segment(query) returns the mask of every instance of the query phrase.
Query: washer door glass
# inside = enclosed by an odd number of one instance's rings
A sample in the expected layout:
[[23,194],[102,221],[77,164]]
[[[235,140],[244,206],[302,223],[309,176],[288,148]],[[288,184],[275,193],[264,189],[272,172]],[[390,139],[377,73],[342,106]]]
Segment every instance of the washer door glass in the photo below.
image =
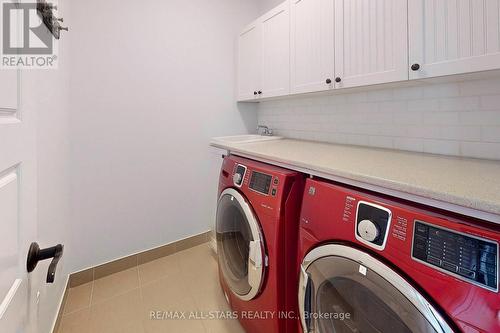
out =
[[222,193],[218,203],[216,225],[216,234],[219,265],[224,277],[225,281],[231,290],[239,297],[247,300],[253,298],[258,292],[262,279],[263,265],[263,255],[261,245],[260,228],[255,217],[252,212],[248,203],[241,194],[231,188]]
[[307,301],[307,308],[310,312],[306,325],[315,332],[329,333],[360,332],[367,333],[371,332],[426,333],[437,332],[434,328],[415,306],[397,289],[385,279],[371,270],[365,268],[355,261],[341,257],[330,256],[318,259],[311,263],[307,269],[309,294]]

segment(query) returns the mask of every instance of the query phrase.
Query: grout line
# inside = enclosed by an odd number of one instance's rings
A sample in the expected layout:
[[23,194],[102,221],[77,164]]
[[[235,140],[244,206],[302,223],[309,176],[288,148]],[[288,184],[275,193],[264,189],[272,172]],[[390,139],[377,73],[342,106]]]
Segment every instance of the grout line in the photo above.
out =
[[89,307],[93,306],[92,305],[93,296],[94,292],[95,280],[92,281],[91,289],[91,293],[89,301]]
[[78,309],[67,313],[63,313],[62,318],[76,313],[84,310],[89,309],[91,308],[90,304],[89,306],[86,306]]
[[101,304],[105,302],[108,302],[113,299],[124,295],[126,294],[137,290],[140,289],[140,285],[136,287],[132,288],[125,291],[120,292],[110,297],[105,298],[96,302],[96,303],[90,305],[90,309],[91,308],[97,305]]
[[[162,245],[146,250],[129,255],[97,265],[93,267],[86,268],[70,274],[70,281],[72,276],[88,270],[92,268],[92,281],[96,280],[95,274],[96,268],[107,265],[111,265],[116,262],[125,259],[135,256],[137,261],[136,262],[136,266],[139,267],[139,255],[143,255],[147,253],[152,252],[161,248],[172,245],[174,246],[174,251],[166,256],[174,254],[181,251],[177,250],[178,245],[204,235],[203,239],[207,239],[207,235],[213,231],[208,230],[193,236],[186,237],[177,241],[172,242]],[[186,250],[194,246],[187,247],[182,250]],[[119,271],[112,273],[112,274],[120,272]],[[127,268],[128,270],[134,266]],[[105,277],[104,275],[100,278]],[[156,259],[160,259],[160,257]]]
[[[73,314],[77,312],[82,311],[86,309],[91,308],[92,304],[93,293],[94,287],[94,281],[89,282],[87,283],[91,283],[91,288],[90,292],[89,303],[85,306],[81,308],[66,313],[65,310],[65,303],[63,308],[62,317],[64,317]],[[66,303],[69,298],[70,298],[69,291],[69,290],[73,288],[68,288],[67,291],[68,291],[68,295],[66,299]]]
[[141,302],[144,300],[143,295],[142,286],[141,277],[139,271],[139,267],[137,267],[137,272],[139,288],[139,291]]
[[[92,268],[92,280],[86,283],[91,282],[90,296],[88,306],[72,311],[68,313],[64,313],[64,308],[66,304],[67,297],[61,301],[61,303],[58,314],[60,317],[60,321],[64,317],[80,311],[91,310],[93,306],[106,302],[108,302],[114,298],[125,295],[138,289],[139,291],[141,301],[144,300],[142,280],[139,271],[139,254],[136,254],[136,263],[135,267],[137,276],[138,286],[134,288],[119,293],[110,297],[101,300],[93,304],[95,288],[95,267]],[[155,260],[174,255],[177,255],[186,250],[199,246],[206,246],[207,250],[211,252],[208,242],[212,241],[212,231],[208,231],[191,237],[188,237],[180,241],[174,242],[174,252],[168,254],[158,258]],[[177,246],[184,241],[188,241],[198,237],[201,243],[185,248],[181,251],[177,251]],[[75,287],[70,288],[70,279],[72,274],[69,274],[67,280],[64,292],[64,296],[68,294],[70,289],[75,288]],[[181,274],[184,276],[185,272],[180,263],[176,261]],[[198,309],[198,305],[194,302],[194,306]],[[151,250],[162,248],[164,245]],[[109,275],[112,275],[122,271],[119,271]],[[195,298],[192,294],[190,298]],[[87,269],[80,271],[81,272],[89,269]],[[151,281],[152,283],[157,281]],[[133,268],[131,267],[126,269]],[[169,243],[168,245],[173,243]],[[150,284],[148,283],[144,285]]]

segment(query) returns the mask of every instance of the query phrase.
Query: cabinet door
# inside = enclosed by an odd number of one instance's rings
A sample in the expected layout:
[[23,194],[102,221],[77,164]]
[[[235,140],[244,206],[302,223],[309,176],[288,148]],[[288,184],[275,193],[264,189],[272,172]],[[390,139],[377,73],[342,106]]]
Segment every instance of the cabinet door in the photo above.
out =
[[291,0],[291,53],[290,57],[291,63],[291,93],[302,93],[326,90],[333,88],[333,84],[327,84],[325,80],[330,79],[333,83],[334,67],[334,0]]
[[335,65],[336,77],[342,81],[336,83],[337,88],[352,87],[397,81],[408,80],[407,1],[401,0],[335,0]]
[[499,0],[410,0],[409,5],[409,15],[410,65],[417,64],[410,72],[410,79],[440,76],[495,69],[500,68],[500,28],[499,23],[500,9]]
[[256,93],[260,89],[261,57],[261,26],[258,20],[245,28],[238,38],[238,100],[241,101],[256,99],[257,97]]
[[289,0],[285,2],[272,10],[261,17],[262,33],[262,85],[260,97],[271,97],[285,95],[289,94],[290,90],[290,14]]

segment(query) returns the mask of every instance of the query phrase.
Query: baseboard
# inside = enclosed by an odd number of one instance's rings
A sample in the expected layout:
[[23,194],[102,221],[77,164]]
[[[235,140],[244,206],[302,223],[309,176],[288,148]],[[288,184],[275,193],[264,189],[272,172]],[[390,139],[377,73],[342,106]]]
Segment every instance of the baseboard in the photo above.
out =
[[70,274],[69,281],[69,289],[112,274],[161,258],[175,253],[208,242],[211,236],[211,230],[203,233],[196,235],[157,247],[114,260]]
[[144,251],[143,251],[96,266],[72,273],[68,276],[64,292],[60,302],[57,316],[54,321],[52,333],[57,333],[61,320],[67,295],[69,289],[118,272],[139,265],[197,246],[211,241],[212,237],[212,231],[209,231],[196,235]]

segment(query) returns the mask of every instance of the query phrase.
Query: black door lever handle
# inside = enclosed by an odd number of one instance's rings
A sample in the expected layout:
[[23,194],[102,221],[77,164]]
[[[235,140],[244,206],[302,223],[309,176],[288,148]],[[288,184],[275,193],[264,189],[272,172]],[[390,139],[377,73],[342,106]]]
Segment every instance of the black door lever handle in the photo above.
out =
[[53,283],[55,279],[55,273],[57,265],[59,261],[63,254],[64,245],[60,244],[53,247],[42,249],[41,250],[37,242],[33,242],[30,246],[28,253],[27,262],[27,271],[32,272],[36,267],[39,261],[48,259],[53,258],[53,259],[49,266],[47,276],[46,283]]

